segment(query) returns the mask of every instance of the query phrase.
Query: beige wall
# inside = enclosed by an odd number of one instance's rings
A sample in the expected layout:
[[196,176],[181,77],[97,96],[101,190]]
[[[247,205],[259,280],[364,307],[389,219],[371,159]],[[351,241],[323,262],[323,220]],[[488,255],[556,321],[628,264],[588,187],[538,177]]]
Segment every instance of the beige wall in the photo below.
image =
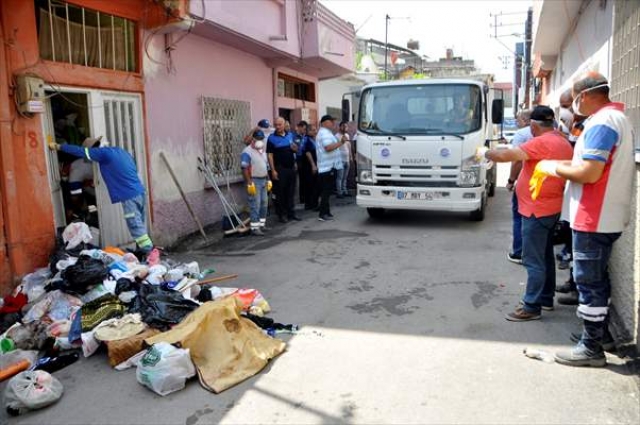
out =
[[615,312],[612,316],[612,320],[619,342],[635,344],[640,351],[640,225],[639,221],[640,217],[640,184],[640,169],[639,167],[634,184],[634,198],[632,204],[632,211],[631,222],[619,240],[615,243],[610,264],[610,270],[612,282],[612,305]]

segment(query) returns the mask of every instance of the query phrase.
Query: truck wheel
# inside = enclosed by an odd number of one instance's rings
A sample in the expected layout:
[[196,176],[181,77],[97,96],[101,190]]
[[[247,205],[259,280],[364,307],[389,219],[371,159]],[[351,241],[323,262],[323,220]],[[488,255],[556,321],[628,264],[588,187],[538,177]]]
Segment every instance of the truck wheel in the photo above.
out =
[[491,173],[491,175],[488,188],[487,193],[489,197],[493,197],[495,196],[496,182],[496,173],[495,171]]
[[367,208],[367,212],[370,218],[376,219],[380,219],[384,216],[385,210],[382,208]]
[[470,215],[470,219],[473,221],[478,221],[476,222],[482,221],[484,220],[486,211],[486,196],[483,196],[483,201],[482,199],[481,207],[477,210],[471,212]]

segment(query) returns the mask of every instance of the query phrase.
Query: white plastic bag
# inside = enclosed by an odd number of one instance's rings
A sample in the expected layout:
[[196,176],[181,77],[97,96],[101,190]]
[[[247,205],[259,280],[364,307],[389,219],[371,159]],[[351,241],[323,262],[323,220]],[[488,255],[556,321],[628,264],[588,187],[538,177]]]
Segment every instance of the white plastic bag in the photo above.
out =
[[186,380],[194,376],[196,372],[195,368],[190,358],[189,350],[181,349],[177,348],[170,344],[162,342],[152,346],[141,359],[137,366],[136,376],[139,383],[149,388],[153,391],[162,396],[180,390],[184,388]]
[[86,243],[90,242],[94,238],[87,224],[83,222],[76,222],[68,225],[63,232],[62,237],[65,243],[65,247],[67,250],[71,250],[75,248],[82,243]]
[[32,350],[25,350],[17,349],[1,355],[0,356],[0,370],[6,369],[18,363],[23,360],[27,360],[32,366],[38,359],[38,351]]
[[38,371],[28,371],[22,372],[12,378],[7,385],[4,395],[4,404],[8,413],[12,415],[18,415],[28,411],[40,409],[56,402],[63,395],[63,386],[57,379],[50,374],[44,371],[36,370]]
[[51,276],[51,271],[47,268],[41,268],[32,273],[25,276],[22,280],[22,291],[27,297],[29,302],[33,302],[45,293],[45,289],[44,288],[47,281]]

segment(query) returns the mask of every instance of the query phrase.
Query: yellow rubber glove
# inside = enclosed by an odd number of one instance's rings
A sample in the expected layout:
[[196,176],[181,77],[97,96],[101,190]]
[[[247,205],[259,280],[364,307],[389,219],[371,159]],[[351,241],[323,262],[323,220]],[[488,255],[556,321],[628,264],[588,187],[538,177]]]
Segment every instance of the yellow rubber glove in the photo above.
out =
[[267,183],[267,191],[270,192],[271,192],[273,185],[271,180],[268,180]]
[[50,137],[48,137],[47,140],[47,144],[49,149],[53,151],[57,151],[59,149],[59,145]]
[[481,162],[485,157],[486,152],[489,150],[487,147],[483,146],[482,147],[478,147],[476,150],[475,157],[476,162]]
[[248,195],[253,196],[257,195],[257,191],[254,183],[252,182],[251,184],[247,185],[247,191]]
[[529,188],[531,192],[532,200],[536,200],[540,193],[542,186],[544,182],[549,176],[558,177],[556,171],[557,165],[557,161],[543,160],[538,162],[530,179],[529,184]]

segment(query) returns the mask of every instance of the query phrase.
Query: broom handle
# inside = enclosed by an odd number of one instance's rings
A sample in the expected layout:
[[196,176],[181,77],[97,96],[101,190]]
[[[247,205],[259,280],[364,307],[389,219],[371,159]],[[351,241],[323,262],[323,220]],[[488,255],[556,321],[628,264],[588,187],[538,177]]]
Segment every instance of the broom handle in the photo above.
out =
[[238,277],[238,274],[233,274],[229,275],[226,275],[213,278],[207,279],[197,282],[198,285],[201,285],[213,283],[229,280],[234,279]]

